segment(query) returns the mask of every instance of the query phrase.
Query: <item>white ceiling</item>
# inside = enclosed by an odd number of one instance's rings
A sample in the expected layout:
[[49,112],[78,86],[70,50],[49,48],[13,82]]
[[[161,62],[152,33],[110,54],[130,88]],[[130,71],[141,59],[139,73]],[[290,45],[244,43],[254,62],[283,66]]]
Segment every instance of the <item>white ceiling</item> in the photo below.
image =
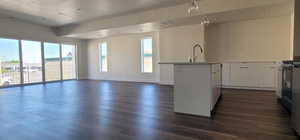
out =
[[200,24],[204,17],[208,17],[211,22],[211,24],[228,22],[246,20],[256,19],[270,17],[287,16],[292,14],[292,3],[286,3],[282,4],[260,7],[252,8],[236,10],[232,11],[210,14],[203,16],[196,16],[183,18],[181,19],[171,20],[164,22],[155,22],[142,24],[123,27],[118,28],[114,28],[90,32],[79,34],[75,34],[66,37],[71,37],[83,39],[89,39],[104,38],[110,36],[114,36],[126,34],[130,34],[150,32],[156,31],[168,28],[179,26],[196,24]]
[[102,17],[104,18],[119,15],[131,13],[154,8],[165,7],[184,3],[190,0],[0,0],[0,13],[16,18],[21,19],[35,23],[50,26],[60,26],[73,23],[78,23],[80,22]]

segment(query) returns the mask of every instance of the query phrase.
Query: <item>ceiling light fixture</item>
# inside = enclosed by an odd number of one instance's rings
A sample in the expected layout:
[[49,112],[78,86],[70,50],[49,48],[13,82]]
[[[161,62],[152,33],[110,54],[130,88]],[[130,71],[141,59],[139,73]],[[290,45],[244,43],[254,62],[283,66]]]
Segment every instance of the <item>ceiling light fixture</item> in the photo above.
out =
[[191,0],[191,5],[188,9],[188,12],[191,16],[192,11],[197,10],[199,10],[199,0]]
[[200,24],[207,25],[211,23],[210,19],[206,16],[204,16],[201,20]]

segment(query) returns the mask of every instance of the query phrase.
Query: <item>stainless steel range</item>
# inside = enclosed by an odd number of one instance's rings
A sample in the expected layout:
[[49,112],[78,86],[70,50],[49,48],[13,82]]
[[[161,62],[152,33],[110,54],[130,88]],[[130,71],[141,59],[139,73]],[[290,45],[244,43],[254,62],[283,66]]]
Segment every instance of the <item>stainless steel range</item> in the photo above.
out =
[[291,112],[292,108],[293,101],[292,103],[293,97],[292,91],[293,73],[293,61],[283,61],[282,70],[282,93],[281,102],[286,109],[290,112]]
[[293,63],[293,67],[292,86],[292,119],[292,125],[295,130],[299,135],[300,133],[300,61],[294,61]]

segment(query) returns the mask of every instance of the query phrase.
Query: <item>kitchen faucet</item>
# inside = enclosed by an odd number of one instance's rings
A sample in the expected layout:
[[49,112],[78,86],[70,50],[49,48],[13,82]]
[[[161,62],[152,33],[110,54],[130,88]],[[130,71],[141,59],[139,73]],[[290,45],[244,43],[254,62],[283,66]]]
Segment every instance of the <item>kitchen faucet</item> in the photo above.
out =
[[200,44],[196,44],[195,46],[194,44],[193,51],[193,55],[191,60],[190,60],[192,63],[196,62],[196,57],[197,59],[196,52],[196,48],[199,47],[201,54],[202,54],[204,50],[203,49],[201,45]]

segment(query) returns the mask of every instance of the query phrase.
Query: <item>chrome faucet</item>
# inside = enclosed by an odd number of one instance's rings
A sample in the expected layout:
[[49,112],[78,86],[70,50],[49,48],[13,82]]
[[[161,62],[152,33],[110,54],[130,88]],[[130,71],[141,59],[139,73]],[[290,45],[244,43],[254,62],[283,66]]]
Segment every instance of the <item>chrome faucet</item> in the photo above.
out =
[[202,54],[204,50],[203,49],[201,45],[200,44],[196,44],[195,46],[194,44],[193,51],[192,61],[193,63],[196,62],[196,57],[197,59],[196,52],[196,48],[199,47],[201,54]]

